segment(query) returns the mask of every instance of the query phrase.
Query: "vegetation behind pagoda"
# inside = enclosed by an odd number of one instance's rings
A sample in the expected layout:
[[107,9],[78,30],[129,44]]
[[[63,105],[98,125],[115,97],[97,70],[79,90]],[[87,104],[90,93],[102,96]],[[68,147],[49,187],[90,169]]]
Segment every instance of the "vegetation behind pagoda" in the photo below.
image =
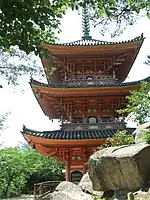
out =
[[59,181],[63,180],[64,176],[62,173],[63,165],[59,162],[52,158],[45,157],[31,148],[25,145],[23,147],[19,148],[20,147],[12,148],[0,149],[0,198],[3,198],[19,196],[22,194],[28,194],[32,192],[33,190],[34,183],[37,183],[45,181]]
[[[118,110],[117,112],[127,115],[130,115],[133,120],[139,124],[142,124],[150,120],[150,84],[145,82],[139,90],[132,91],[130,96],[127,96],[127,102],[128,100],[127,107],[124,109]],[[150,62],[148,61],[147,61],[148,63]]]
[[118,131],[114,134],[112,138],[108,138],[106,141],[100,148],[111,147],[124,145],[128,145],[134,143],[134,136],[129,134],[126,130],[120,130],[122,131]]

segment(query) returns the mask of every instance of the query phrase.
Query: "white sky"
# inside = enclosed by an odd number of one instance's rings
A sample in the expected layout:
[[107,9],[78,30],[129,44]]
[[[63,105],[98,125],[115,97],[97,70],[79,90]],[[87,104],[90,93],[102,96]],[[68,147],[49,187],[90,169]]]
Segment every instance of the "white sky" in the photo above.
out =
[[[0,144],[2,141],[4,146],[14,146],[21,142],[25,142],[25,141],[20,132],[22,129],[23,124],[32,129],[39,130],[52,130],[60,128],[57,121],[51,122],[43,113],[33,94],[28,82],[25,85],[25,92],[21,94],[20,90],[13,91],[11,87],[6,86],[2,89],[0,89],[0,97],[1,101],[0,108],[0,114],[11,111],[11,113],[8,117],[7,124],[7,128],[1,132],[2,136],[0,138]],[[119,41],[131,39],[140,35],[143,33],[146,38],[141,49],[139,54],[136,60],[128,77],[128,81],[138,80],[146,77],[150,76],[150,67],[142,63],[146,60],[147,55],[150,54],[150,37],[149,33],[150,21],[146,18],[141,18],[137,24],[130,28],[130,30],[126,30],[122,36],[115,38],[112,40]],[[75,12],[69,12],[64,18],[62,24],[62,30],[63,30],[59,36],[61,42],[68,42],[78,40],[81,38],[81,17]],[[96,29],[91,28],[91,34],[92,38],[102,40],[111,40],[107,37],[102,37]]]

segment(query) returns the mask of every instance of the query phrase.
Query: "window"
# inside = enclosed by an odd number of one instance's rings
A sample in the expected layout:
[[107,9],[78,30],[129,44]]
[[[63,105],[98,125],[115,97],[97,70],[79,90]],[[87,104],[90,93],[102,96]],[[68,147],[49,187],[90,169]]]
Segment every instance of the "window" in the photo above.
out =
[[72,160],[81,160],[81,157],[79,156],[72,156]]
[[71,181],[74,182],[79,182],[81,179],[83,175],[81,171],[75,171],[71,172]]
[[97,117],[93,116],[89,117],[88,116],[87,123],[91,124],[95,124],[99,122],[98,121]]
[[93,77],[92,76],[88,76],[87,78],[86,76],[86,80],[93,80]]

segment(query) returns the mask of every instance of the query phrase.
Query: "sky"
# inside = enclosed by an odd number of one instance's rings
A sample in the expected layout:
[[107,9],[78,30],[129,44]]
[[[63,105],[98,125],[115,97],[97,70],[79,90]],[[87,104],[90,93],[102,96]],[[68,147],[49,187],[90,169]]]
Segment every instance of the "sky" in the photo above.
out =
[[[1,101],[0,110],[0,114],[7,112],[12,113],[8,115],[4,130],[0,132],[1,135],[0,140],[1,144],[3,141],[3,146],[7,147],[11,146],[15,146],[25,142],[24,138],[20,132],[22,130],[23,124],[27,127],[36,130],[54,130],[59,129],[59,123],[55,120],[52,122],[44,115],[40,107],[33,94],[29,84],[27,81],[24,81],[24,93],[19,88],[14,91],[12,87],[4,86],[3,89],[0,89],[0,97]],[[131,27],[126,30],[123,35],[112,39],[106,34],[106,37],[101,36],[98,29],[91,28],[91,34],[93,39],[112,41],[122,41],[134,38],[140,35],[143,33],[146,38],[143,44],[139,54],[128,76],[127,81],[133,81],[142,79],[150,76],[150,66],[145,65],[144,62],[148,54],[150,54],[150,36],[149,32],[150,22],[148,19],[143,17],[138,22],[138,23]],[[66,42],[75,41],[81,39],[82,25],[81,21],[81,17],[75,12],[69,11],[63,19],[61,27],[62,31],[59,35],[60,42]],[[136,125],[130,122],[128,125],[130,126],[134,126]]]

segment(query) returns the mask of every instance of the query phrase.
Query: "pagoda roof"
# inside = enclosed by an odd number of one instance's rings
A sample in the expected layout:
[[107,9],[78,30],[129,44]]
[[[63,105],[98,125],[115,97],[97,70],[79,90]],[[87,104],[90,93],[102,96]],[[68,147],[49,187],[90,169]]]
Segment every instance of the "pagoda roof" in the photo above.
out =
[[141,35],[133,39],[129,40],[122,41],[116,42],[111,42],[99,40],[93,39],[83,39],[71,42],[65,43],[54,43],[44,44],[45,47],[52,46],[95,46],[110,45],[122,44],[131,43],[138,41],[144,40],[143,34],[141,34]]
[[104,83],[98,82],[90,84],[86,83],[76,84],[67,83],[55,84],[50,84],[50,83],[48,84],[39,82],[33,79],[32,78],[30,82],[32,86],[38,86],[48,88],[96,88],[94,87],[98,88],[102,88],[105,87],[103,88],[112,87],[122,87],[138,85],[142,83],[143,82],[150,82],[150,76],[146,78],[141,80],[128,82],[118,82],[114,83],[108,82]]
[[120,96],[129,95],[131,91],[139,89],[141,86],[142,82],[150,82],[150,75],[149,77],[142,80],[130,82],[120,83],[96,83],[88,85],[89,84],[79,84],[81,85],[73,84],[47,84],[41,83],[32,79],[31,82],[31,86],[34,94],[40,106],[43,111],[48,117],[56,119],[57,117],[57,109],[55,105],[57,106],[57,102],[56,102],[55,98],[65,97],[66,98],[81,98],[96,96],[100,98],[107,98],[115,95]]
[[[84,39],[66,43],[57,43],[43,44],[44,48],[49,50],[49,54],[48,57],[43,57],[42,60],[43,65],[47,78],[48,82],[51,82],[52,79],[55,82],[60,82],[61,79],[60,74],[61,74],[64,69],[65,71],[66,66],[63,62],[69,63],[71,59],[75,63],[79,60],[83,61],[87,59],[87,58],[91,60],[97,60],[102,59],[106,60],[114,58],[117,60],[112,62],[112,66],[107,70],[111,70],[115,68],[117,69],[116,76],[117,80],[124,81],[128,74],[136,58],[144,40],[143,33],[142,35],[135,38],[127,41],[115,42],[110,42],[92,39]],[[115,62],[119,62],[119,64],[117,63]],[[55,71],[54,73],[54,69],[55,67]]]
[[[25,135],[41,138],[52,140],[90,140],[101,139],[105,139],[113,136],[118,130],[119,129],[104,129],[84,130],[80,130],[66,131],[62,130],[48,131],[37,131],[30,129],[29,129],[24,126],[23,125],[23,129],[22,134]],[[125,130],[129,133],[127,134],[131,134],[134,132],[135,128],[125,128],[124,130]]]

